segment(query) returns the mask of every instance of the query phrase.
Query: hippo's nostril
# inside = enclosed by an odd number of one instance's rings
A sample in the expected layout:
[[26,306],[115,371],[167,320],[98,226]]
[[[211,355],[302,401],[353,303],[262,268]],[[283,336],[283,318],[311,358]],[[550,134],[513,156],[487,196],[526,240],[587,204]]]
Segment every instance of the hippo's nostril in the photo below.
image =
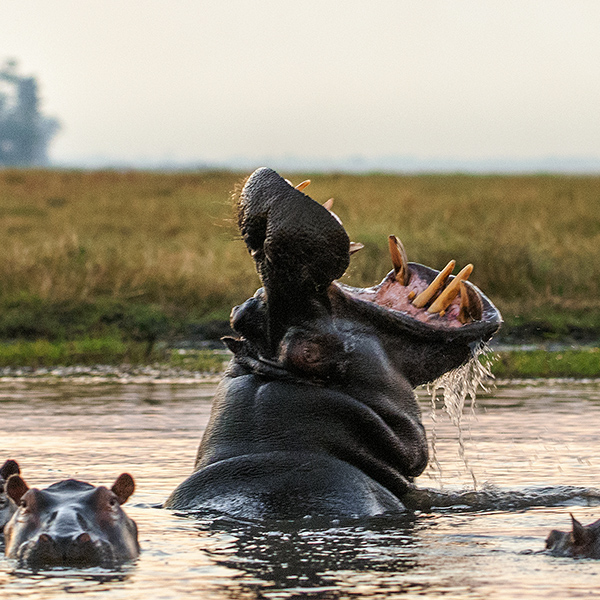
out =
[[91,542],[91,537],[88,532],[83,532],[85,533],[81,533],[75,540],[75,544],[86,544]]
[[52,545],[53,543],[53,538],[49,535],[45,533],[43,533],[39,536],[38,540],[38,544],[43,545]]

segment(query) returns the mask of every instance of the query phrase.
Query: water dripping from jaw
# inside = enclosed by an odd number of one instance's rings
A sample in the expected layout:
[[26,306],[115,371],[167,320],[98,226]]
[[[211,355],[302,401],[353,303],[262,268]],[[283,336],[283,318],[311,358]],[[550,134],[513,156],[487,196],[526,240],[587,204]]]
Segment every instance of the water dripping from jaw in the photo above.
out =
[[466,400],[469,396],[471,414],[475,416],[476,394],[479,388],[486,392],[494,385],[494,376],[491,371],[491,364],[495,358],[487,343],[480,343],[474,351],[471,359],[465,364],[451,371],[444,374],[434,381],[427,385],[427,391],[431,398],[431,410],[430,415],[433,425],[431,437],[432,456],[430,462],[432,470],[437,473],[438,484],[442,487],[442,467],[437,457],[436,450],[437,434],[436,430],[437,416],[437,401],[443,398],[444,410],[457,430],[459,447],[459,455],[466,469],[473,481],[474,490],[477,490],[477,481],[474,471],[470,466],[466,455],[462,425],[462,418]]

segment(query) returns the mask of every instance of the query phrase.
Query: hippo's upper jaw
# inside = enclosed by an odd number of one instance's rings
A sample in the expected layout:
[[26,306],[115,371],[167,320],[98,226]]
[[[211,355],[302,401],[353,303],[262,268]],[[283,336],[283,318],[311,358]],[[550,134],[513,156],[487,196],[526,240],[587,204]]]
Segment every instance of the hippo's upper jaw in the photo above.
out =
[[[253,349],[243,349],[240,341],[225,340],[235,354],[256,352],[264,359],[285,366],[281,359],[286,357],[284,337],[292,330],[299,328],[314,329],[315,323],[329,320],[333,326],[342,321],[350,322],[370,330],[379,337],[394,364],[414,386],[431,381],[470,358],[477,345],[488,340],[502,324],[500,313],[487,297],[474,285],[467,280],[474,266],[468,264],[455,276],[451,275],[456,261],[450,261],[442,271],[408,262],[402,243],[392,234],[388,239],[393,269],[380,284],[370,288],[356,288],[337,282],[349,264],[350,254],[363,246],[351,242],[337,216],[331,212],[331,202],[320,205],[303,193],[304,183],[297,189],[270,169],[262,168],[254,172],[247,180],[238,200],[238,222],[244,239],[255,262],[264,287],[254,297],[232,311],[232,326]],[[312,343],[313,351],[327,356],[327,347],[318,350]],[[306,357],[312,353],[305,348]],[[319,369],[312,364],[313,373]]]
[[376,288],[358,289],[336,282],[348,266],[351,252],[356,249],[329,204],[322,206],[303,193],[270,169],[262,168],[250,175],[238,198],[238,225],[264,286],[254,296],[232,311],[231,324],[240,337],[224,340],[235,355],[217,391],[210,420],[199,448],[195,472],[172,493],[165,506],[180,509],[214,508],[245,517],[265,516],[296,517],[311,514],[362,516],[404,511],[401,499],[428,463],[428,446],[413,388],[467,362],[477,345],[491,337],[501,323],[498,311],[476,287],[464,281],[471,266],[454,278],[448,274],[453,264],[441,273],[407,261],[400,241],[390,236],[393,270]]

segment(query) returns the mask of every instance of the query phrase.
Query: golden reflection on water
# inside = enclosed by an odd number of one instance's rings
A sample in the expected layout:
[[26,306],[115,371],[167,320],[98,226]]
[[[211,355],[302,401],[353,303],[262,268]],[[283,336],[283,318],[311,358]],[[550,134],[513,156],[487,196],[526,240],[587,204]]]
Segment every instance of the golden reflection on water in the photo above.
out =
[[[303,527],[289,530],[185,518],[155,507],[190,473],[198,442],[209,415],[214,385],[166,383],[103,383],[0,381],[0,459],[17,458],[28,483],[40,487],[71,476],[98,484],[110,484],[122,471],[133,473],[138,488],[125,508],[138,523],[142,553],[135,563],[118,572],[91,570],[37,574],[18,572],[5,560],[0,560],[0,598],[56,599],[77,592],[85,598],[172,599],[187,597],[216,598],[408,598],[421,597],[468,598],[549,598],[586,597],[600,588],[599,561],[575,561],[538,554],[550,529],[568,527],[570,510],[584,523],[600,518],[600,507],[580,504],[510,512],[489,510],[482,512],[440,511],[390,523]],[[464,418],[466,455],[480,485],[492,484],[508,490],[531,486],[600,486],[597,429],[600,418],[600,384],[592,383],[533,382],[522,385],[505,385],[479,398],[475,417]],[[436,421],[437,453],[443,473],[428,471],[418,482],[420,486],[454,489],[473,484],[457,449],[457,433],[440,413]],[[430,433],[428,398],[423,397],[424,421]]]

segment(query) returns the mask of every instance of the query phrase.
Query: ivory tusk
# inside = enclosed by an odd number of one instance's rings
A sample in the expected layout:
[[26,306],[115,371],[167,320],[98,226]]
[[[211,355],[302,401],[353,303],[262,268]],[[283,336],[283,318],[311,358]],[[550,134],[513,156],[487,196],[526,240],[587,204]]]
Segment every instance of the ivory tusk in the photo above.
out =
[[394,269],[396,280],[403,285],[407,285],[410,277],[408,266],[408,262],[405,249],[401,241],[394,235],[388,236],[389,248]]
[[430,285],[418,295],[413,302],[413,305],[418,308],[423,308],[444,285],[447,279],[454,269],[456,262],[452,259],[441,272],[440,271]]
[[483,304],[480,296],[476,289],[471,286],[468,286],[465,282],[461,280],[460,285],[460,295],[461,299],[458,319],[461,323],[465,324],[474,320],[481,320],[483,315]]
[[357,242],[350,242],[350,247],[349,251],[350,255],[351,255],[359,251],[364,248],[364,244]]
[[335,199],[331,198],[321,205],[329,211],[331,212],[334,201],[334,200]]
[[300,191],[304,190],[311,182],[312,181],[308,179],[298,184],[295,188],[296,189]]
[[473,264],[469,264],[461,270],[444,290],[440,294],[436,300],[432,304],[427,311],[430,313],[438,313],[443,310],[447,309],[459,292],[460,281],[468,279],[473,269]]

